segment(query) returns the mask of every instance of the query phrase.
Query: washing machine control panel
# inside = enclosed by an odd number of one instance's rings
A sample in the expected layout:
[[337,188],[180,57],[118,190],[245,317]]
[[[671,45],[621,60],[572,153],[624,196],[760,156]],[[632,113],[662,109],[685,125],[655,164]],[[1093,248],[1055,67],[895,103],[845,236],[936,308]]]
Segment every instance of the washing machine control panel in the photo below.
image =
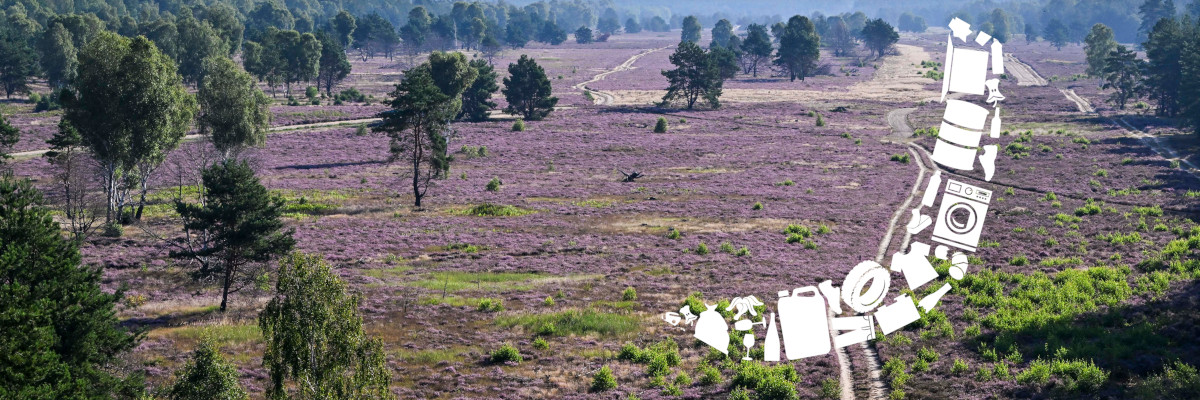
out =
[[966,184],[953,180],[949,180],[945,191],[946,193],[955,194],[966,198],[984,203],[990,203],[992,192],[989,190]]

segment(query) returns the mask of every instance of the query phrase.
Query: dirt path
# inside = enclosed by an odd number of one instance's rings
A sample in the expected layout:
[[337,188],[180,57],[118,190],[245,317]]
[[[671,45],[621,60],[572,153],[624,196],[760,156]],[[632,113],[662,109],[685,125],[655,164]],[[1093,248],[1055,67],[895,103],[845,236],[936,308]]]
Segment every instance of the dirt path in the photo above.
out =
[[1043,78],[1031,67],[1021,61],[1011,54],[1005,53],[1006,60],[1005,65],[1005,70],[1017,78],[1018,82],[1018,86],[1044,86],[1049,83]]
[[1086,99],[1084,99],[1076,94],[1073,89],[1059,89],[1068,100],[1072,101],[1076,105],[1080,112],[1087,113],[1091,113],[1095,112],[1095,110]]
[[[363,124],[367,124],[379,121],[379,118],[363,118],[365,119],[344,120],[315,123],[278,126],[269,128],[268,133],[276,133],[326,127],[333,127]],[[21,161],[39,157],[49,151],[49,149],[41,149],[16,153],[12,154],[13,161]],[[202,136],[198,134],[185,135],[182,141],[186,142],[200,139]]]
[[613,104],[615,100],[615,96],[608,92],[591,89],[587,87],[588,84],[603,80],[608,76],[618,72],[634,69],[633,64],[642,57],[651,53],[669,48],[670,46],[665,47],[654,49],[648,49],[632,56],[624,62],[610,70],[598,74],[586,81],[574,85],[573,88],[577,90],[586,90],[597,96],[593,104],[602,105],[609,105]]
[[892,110],[886,115],[886,119],[893,133],[889,137],[900,140],[911,138],[913,131],[909,124],[907,119],[909,115],[918,109],[917,108],[901,108]]
[[[1174,149],[1167,144],[1159,137],[1145,132],[1128,123],[1124,118],[1120,117],[1114,118],[1110,117],[1106,117],[1116,125],[1122,128],[1126,131],[1127,136],[1140,139],[1147,147],[1149,147],[1162,157],[1168,161],[1179,162],[1183,170],[1194,177],[1199,178],[1198,172],[1199,168],[1185,157],[1181,157]],[[1104,116],[1102,113],[1096,112],[1097,115]]]

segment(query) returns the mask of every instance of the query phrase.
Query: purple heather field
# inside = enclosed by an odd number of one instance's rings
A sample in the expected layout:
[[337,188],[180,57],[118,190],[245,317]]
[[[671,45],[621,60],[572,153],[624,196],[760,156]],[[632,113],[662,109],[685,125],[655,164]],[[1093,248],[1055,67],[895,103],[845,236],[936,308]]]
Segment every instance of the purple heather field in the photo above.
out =
[[[402,398],[690,398],[725,398],[740,367],[740,353],[716,360],[689,330],[659,319],[697,291],[707,304],[753,294],[774,310],[777,291],[841,280],[856,263],[874,259],[894,215],[902,211],[885,254],[905,250],[906,202],[937,140],[927,129],[940,125],[944,103],[926,100],[941,84],[925,77],[887,96],[852,97],[902,74],[920,77],[920,61],[944,58],[944,32],[902,36],[903,55],[834,57],[822,52],[823,74],[792,82],[766,67],[757,78],[741,74],[723,84],[736,97],[717,110],[664,108],[619,100],[630,93],[660,93],[679,32],[616,35],[604,43],[544,45],[505,50],[493,60],[502,79],[520,54],[530,55],[545,69],[560,107],[542,121],[527,121],[525,131],[512,131],[513,117],[502,114],[487,122],[453,124],[449,144],[456,157],[446,179],[435,181],[422,209],[414,209],[405,166],[388,162],[388,138],[350,123],[306,125],[373,118],[412,61],[407,55],[351,61],[355,71],[338,89],[355,88],[372,97],[368,103],[272,106],[274,128],[265,145],[246,154],[265,186],[288,201],[287,219],[300,251],[323,255],[355,292],[360,293],[368,333],[383,340],[395,394]],[[781,363],[796,369],[799,398],[816,398],[847,369],[843,390],[868,399],[875,384],[913,398],[983,398],[1117,397],[1174,358],[1197,359],[1195,273],[1168,253],[1194,259],[1199,241],[1200,182],[1112,120],[1120,117],[1172,143],[1179,130],[1135,110],[1114,110],[1098,80],[1082,75],[1086,64],[1080,45],[1054,47],[1015,39],[1005,48],[1050,82],[1045,86],[1022,86],[1011,76],[1002,81],[1004,134],[983,141],[1001,147],[994,179],[986,183],[980,171],[943,171],[946,177],[994,190],[982,244],[971,257],[967,280],[937,279],[955,286],[933,312],[901,331],[846,349],[846,366],[834,354]],[[202,335],[213,337],[233,362],[252,398],[263,398],[268,380],[261,358],[264,347],[255,319],[271,293],[250,287],[232,296],[229,312],[217,312],[217,285],[190,279],[191,264],[169,257],[170,242],[183,236],[170,202],[179,185],[194,185],[212,144],[192,139],[173,151],[154,175],[146,221],[126,227],[121,237],[92,237],[82,247],[84,263],[104,267],[104,287],[128,289],[120,315],[128,325],[147,329],[147,337],[127,358],[146,371],[152,387],[167,385]],[[678,343],[680,359],[666,377],[683,395],[671,395],[650,377],[646,365],[618,357],[625,343],[647,348],[669,337]],[[11,121],[24,134],[15,151],[43,150],[62,112],[33,113],[31,103],[5,103]],[[1044,362],[1093,362],[1109,381],[1090,392],[1071,392],[1081,377],[1063,366],[1043,379],[1029,379]],[[51,165],[38,156],[13,162],[13,170],[54,195]],[[1110,341],[1076,343],[1084,331],[1138,343],[1139,356],[1094,351]],[[610,366],[619,385],[613,392],[590,393],[593,372]],[[916,107],[906,119],[917,134],[895,136],[889,122],[889,111]],[[519,363],[491,363],[488,355],[503,344],[513,344],[525,359]],[[591,104],[579,85],[613,94],[620,105]],[[1103,114],[1082,113],[1061,91],[1071,89]],[[470,209],[483,205],[510,206],[508,216],[475,216]],[[699,384],[704,364],[718,368],[721,384]],[[784,231],[791,225],[804,226],[812,235],[793,244]],[[888,300],[908,291],[899,273],[893,273]],[[762,91],[795,101],[755,102]],[[592,79],[651,49],[625,69]],[[480,302],[502,301],[503,311],[481,310]],[[669,123],[667,133],[652,132],[660,116]],[[622,171],[643,173],[635,182],[622,182]],[[538,335],[548,320],[560,332]],[[503,183],[496,192],[484,189],[494,178]],[[623,299],[625,288],[636,289],[636,299]]]

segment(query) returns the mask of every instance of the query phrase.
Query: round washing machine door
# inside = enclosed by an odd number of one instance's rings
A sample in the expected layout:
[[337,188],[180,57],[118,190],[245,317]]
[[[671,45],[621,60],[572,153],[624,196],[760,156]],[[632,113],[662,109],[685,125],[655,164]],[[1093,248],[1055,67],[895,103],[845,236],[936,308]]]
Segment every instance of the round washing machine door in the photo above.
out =
[[960,200],[946,208],[943,225],[955,234],[970,234],[976,227],[979,221],[976,209],[969,203]]

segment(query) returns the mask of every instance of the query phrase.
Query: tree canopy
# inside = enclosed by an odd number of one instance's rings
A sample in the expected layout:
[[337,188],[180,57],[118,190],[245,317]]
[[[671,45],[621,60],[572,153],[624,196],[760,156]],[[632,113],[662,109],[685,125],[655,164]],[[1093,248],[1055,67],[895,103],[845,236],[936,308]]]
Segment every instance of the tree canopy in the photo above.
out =
[[673,54],[669,58],[675,69],[661,72],[669,81],[667,92],[663,98],[663,103],[669,103],[678,99],[683,99],[688,109],[692,109],[698,100],[702,99],[715,109],[720,106],[719,98],[723,81],[721,72],[707,52],[694,43],[685,41],[680,43]]
[[265,140],[271,117],[269,108],[270,100],[254,84],[252,77],[228,58],[223,56],[215,56],[205,60],[203,81],[199,86],[197,97],[200,111],[196,121],[200,134],[208,136],[216,149],[227,159],[235,156],[247,148],[261,145]]
[[815,31],[815,27],[807,17],[797,15],[790,18],[780,34],[780,43],[774,63],[787,73],[792,82],[798,78],[802,80],[814,71],[820,56],[820,38]]
[[862,31],[863,43],[876,54],[876,58],[882,57],[887,49],[898,41],[899,35],[891,25],[882,19],[868,20]]
[[525,120],[541,120],[551,112],[557,103],[558,99],[552,95],[550,82],[542,67],[531,58],[526,55],[522,55],[517,62],[508,66],[509,76],[504,78],[502,91],[508,103],[505,112],[521,115]]

